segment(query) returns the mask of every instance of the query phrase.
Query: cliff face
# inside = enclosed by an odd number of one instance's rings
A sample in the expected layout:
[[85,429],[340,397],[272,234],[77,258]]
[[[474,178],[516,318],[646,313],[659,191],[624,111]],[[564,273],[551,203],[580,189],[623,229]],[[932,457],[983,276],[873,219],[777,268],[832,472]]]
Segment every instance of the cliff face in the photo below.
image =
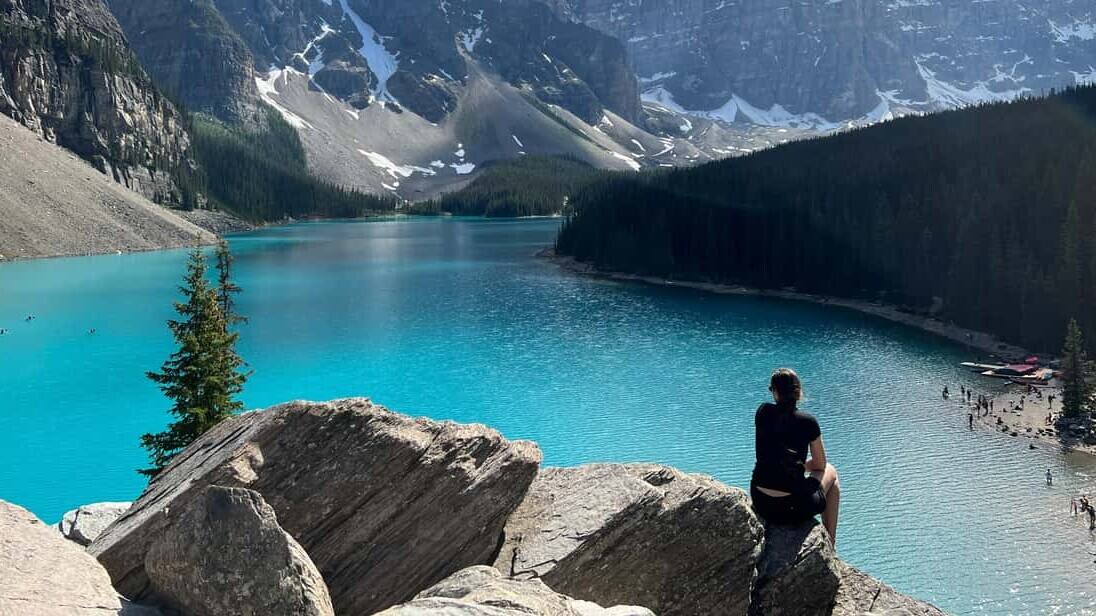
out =
[[766,124],[820,127],[850,119],[881,120],[888,111],[933,110],[1007,98],[1096,79],[1096,8],[1087,0],[1048,0],[1043,2],[943,0],[894,1],[856,0],[810,0],[792,3],[761,0],[547,0],[562,17],[590,25],[627,43],[648,98],[694,111],[715,112],[721,118]]
[[193,164],[187,155],[188,139],[180,117],[173,105],[156,91],[128,47],[118,23],[100,0],[0,0],[0,110],[50,141],[71,150],[120,183],[159,203],[181,203],[185,197],[172,176],[175,171],[189,169]]
[[109,7],[125,30],[138,57],[160,88],[177,98],[190,110],[208,113],[230,123],[249,122],[255,118],[259,103],[255,82],[254,61],[247,46],[225,21],[210,0],[106,0]]

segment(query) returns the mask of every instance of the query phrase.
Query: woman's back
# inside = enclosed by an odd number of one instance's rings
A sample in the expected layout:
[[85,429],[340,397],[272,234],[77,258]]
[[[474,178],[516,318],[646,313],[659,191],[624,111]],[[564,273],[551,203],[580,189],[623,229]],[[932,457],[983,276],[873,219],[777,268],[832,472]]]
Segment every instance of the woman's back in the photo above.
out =
[[779,404],[765,403],[760,406],[755,415],[756,464],[753,475],[753,484],[767,489],[790,492],[804,479],[804,467],[810,444],[820,436],[821,432],[817,420],[810,414],[797,409],[794,403],[783,403]]

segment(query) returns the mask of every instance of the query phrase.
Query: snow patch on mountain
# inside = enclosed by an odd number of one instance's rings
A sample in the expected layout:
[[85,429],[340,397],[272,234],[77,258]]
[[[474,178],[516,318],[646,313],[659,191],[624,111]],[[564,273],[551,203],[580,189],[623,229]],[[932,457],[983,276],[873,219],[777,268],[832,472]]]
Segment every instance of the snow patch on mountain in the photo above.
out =
[[[798,114],[791,113],[780,104],[774,104],[767,110],[756,107],[735,93],[722,107],[710,110],[688,110],[678,104],[671,93],[660,85],[641,94],[642,101],[655,103],[682,115],[691,115],[731,123],[738,121],[746,121],[761,126],[780,128],[808,128],[825,131],[839,129],[843,124],[832,122],[813,112]],[[686,133],[693,128],[685,119],[679,130]]]
[[321,22],[321,33],[308,43],[304,50],[295,54],[293,58],[299,58],[309,64],[308,74],[311,79],[318,73],[325,68],[324,56],[323,51],[316,45],[330,34],[337,32],[325,22]]
[[948,107],[962,107],[987,103],[1011,101],[1031,91],[1028,87],[1011,90],[993,91],[987,87],[987,82],[976,82],[971,88],[965,89],[960,86],[949,83],[937,78],[937,73],[923,65],[925,58],[916,58],[915,63],[918,71],[926,86],[929,101]]
[[1096,40],[1096,24],[1088,19],[1082,20],[1078,19],[1071,23],[1060,25],[1048,19],[1048,23],[1055,40],[1058,43],[1066,43],[1073,39],[1077,39],[1083,41],[1089,41]]
[[346,0],[339,0],[344,14],[353,23],[363,40],[363,46],[358,50],[377,79],[377,84],[372,93],[373,97],[384,102],[398,103],[395,98],[387,89],[387,82],[398,69],[398,61],[395,55],[387,50],[380,35],[351,8]]
[[288,123],[298,129],[312,128],[311,124],[279,103],[274,97],[278,94],[277,85],[280,78],[284,85],[290,73],[300,73],[291,68],[282,69],[272,68],[265,77],[256,76],[255,81],[258,92],[263,101],[279,112]]
[[[437,175],[433,169],[410,165],[401,165],[394,162],[382,154],[358,149],[358,152],[364,156],[376,167],[384,170],[390,174],[393,178],[407,178],[412,176],[413,174],[418,173],[428,176]],[[395,187],[400,186],[397,180]]]
[[1089,72],[1085,73],[1074,71],[1072,72],[1076,85],[1092,85],[1096,84],[1096,69],[1089,65]]

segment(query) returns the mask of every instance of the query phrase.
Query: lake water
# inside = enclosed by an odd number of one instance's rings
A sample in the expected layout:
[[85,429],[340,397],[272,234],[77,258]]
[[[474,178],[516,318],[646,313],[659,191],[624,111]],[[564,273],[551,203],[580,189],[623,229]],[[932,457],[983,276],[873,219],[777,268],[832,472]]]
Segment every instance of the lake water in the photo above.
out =
[[[551,466],[601,461],[657,461],[745,486],[753,463],[752,417],[773,367],[790,364],[800,371],[844,487],[840,549],[843,558],[899,588],[958,614],[1096,614],[1096,543],[1080,520],[1068,516],[1069,495],[1094,487],[1096,463],[1047,448],[1028,450],[1026,440],[966,429],[966,412],[940,400],[941,386],[973,382],[955,364],[967,358],[963,349],[917,331],[840,309],[770,299],[731,297],[578,278],[533,257],[555,237],[556,220],[506,221],[426,219],[302,224],[233,237],[246,324],[240,350],[255,371],[243,396],[250,409],[290,399],[327,399],[364,394],[400,412],[494,425],[508,437],[535,439]],[[138,436],[165,426],[167,405],[143,371],[156,369],[172,348],[166,320],[187,255],[168,252],[12,263],[0,266],[0,326],[11,330],[0,342],[0,498],[25,505],[49,522],[81,503],[135,498],[144,482],[134,471],[145,463]],[[1058,480],[1048,489],[1042,475],[1049,466]]]

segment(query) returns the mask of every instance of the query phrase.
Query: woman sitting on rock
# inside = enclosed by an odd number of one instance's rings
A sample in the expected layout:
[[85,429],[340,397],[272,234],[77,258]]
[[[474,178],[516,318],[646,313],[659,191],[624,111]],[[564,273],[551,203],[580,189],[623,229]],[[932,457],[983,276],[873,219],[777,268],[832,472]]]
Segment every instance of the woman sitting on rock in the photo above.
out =
[[813,416],[796,408],[803,395],[799,376],[791,369],[782,368],[773,372],[769,388],[776,403],[763,403],[755,414],[756,446],[756,462],[751,482],[751,495],[755,511],[770,524],[795,525],[804,523],[820,513],[831,543],[835,547],[840,495],[840,486],[835,466],[828,464],[819,424]]

